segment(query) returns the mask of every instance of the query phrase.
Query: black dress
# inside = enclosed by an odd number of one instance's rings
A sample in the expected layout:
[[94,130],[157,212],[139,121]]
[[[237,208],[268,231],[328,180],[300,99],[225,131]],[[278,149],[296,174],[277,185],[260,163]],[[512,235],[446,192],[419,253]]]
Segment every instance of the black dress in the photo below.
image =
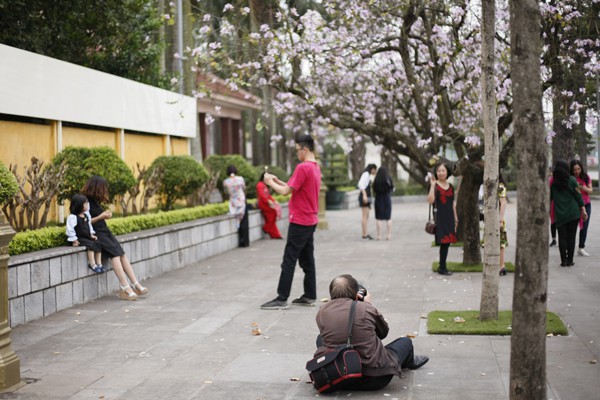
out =
[[373,190],[375,193],[375,218],[378,220],[390,220],[392,208],[391,195],[394,188],[391,179],[388,178],[380,184],[373,184]]
[[[93,224],[93,227],[95,231],[102,248],[102,252],[106,254],[110,258],[123,256],[125,253],[118,240],[114,236],[103,219]],[[90,215],[94,218],[100,215],[104,211],[103,209],[96,199],[90,197],[88,200],[90,204]]]
[[80,244],[81,245],[94,252],[100,252],[102,249],[101,243],[97,240],[92,239],[91,234],[89,227],[89,223],[87,215],[83,218],[76,214],[77,223],[74,229],[77,236],[77,239]]
[[437,184],[435,185],[435,196],[434,209],[438,209],[435,215],[435,218],[437,229],[435,236],[435,241],[437,245],[442,244],[448,244],[457,242],[455,227],[454,211],[453,207],[454,195],[454,190],[452,185],[450,183],[448,188],[444,189]]

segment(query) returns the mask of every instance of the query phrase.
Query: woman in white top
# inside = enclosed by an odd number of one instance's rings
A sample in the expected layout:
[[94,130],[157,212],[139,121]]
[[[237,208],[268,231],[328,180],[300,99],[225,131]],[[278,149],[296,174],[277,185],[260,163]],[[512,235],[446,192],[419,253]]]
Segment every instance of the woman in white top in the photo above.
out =
[[372,240],[373,238],[369,235],[367,230],[369,213],[370,211],[372,199],[371,194],[371,177],[375,175],[378,167],[374,164],[368,164],[361,176],[358,183],[358,188],[360,191],[358,201],[362,211],[362,218],[361,222],[362,230],[362,239]]
[[229,214],[235,215],[237,224],[240,247],[249,247],[248,220],[246,206],[246,198],[245,193],[246,187],[244,179],[242,176],[237,176],[237,169],[234,165],[230,165],[227,169],[228,178],[224,179],[223,186],[229,195]]

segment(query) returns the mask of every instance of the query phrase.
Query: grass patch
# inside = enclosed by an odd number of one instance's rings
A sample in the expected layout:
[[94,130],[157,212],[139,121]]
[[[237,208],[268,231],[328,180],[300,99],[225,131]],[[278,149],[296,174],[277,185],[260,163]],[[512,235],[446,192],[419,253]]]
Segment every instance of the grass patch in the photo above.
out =
[[[512,311],[499,311],[497,321],[487,321],[483,322],[478,319],[479,311],[433,311],[428,314],[428,334],[435,334],[472,335],[511,335]],[[567,328],[558,315],[551,312],[546,312],[546,330],[547,334],[566,336],[568,332]],[[465,322],[455,322],[455,318],[462,318]]]
[[[459,262],[451,262],[447,261],[447,270],[454,272],[483,272],[483,264],[465,265]],[[505,262],[505,267],[508,272],[514,273],[515,269],[515,265],[510,262]],[[439,261],[432,262],[432,271],[437,272],[439,265]]]
[[[463,247],[463,242],[458,242],[454,243],[452,243],[451,242],[450,247]],[[438,247],[440,246],[436,244],[435,240],[433,241],[432,242],[431,247]]]

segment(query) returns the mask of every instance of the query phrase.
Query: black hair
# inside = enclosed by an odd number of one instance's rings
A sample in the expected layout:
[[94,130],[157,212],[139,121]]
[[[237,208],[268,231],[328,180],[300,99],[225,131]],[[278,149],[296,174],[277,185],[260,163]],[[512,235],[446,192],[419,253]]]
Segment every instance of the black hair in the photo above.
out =
[[376,164],[371,163],[366,166],[364,171],[362,172],[369,172],[369,174],[372,169],[377,169],[377,168]]
[[553,172],[553,181],[552,185],[557,187],[560,191],[568,189],[568,184],[570,176],[569,169],[569,165],[566,161],[562,160],[557,160],[554,167]]
[[385,193],[392,189],[391,181],[391,177],[388,173],[386,168],[382,166],[378,170],[373,183],[373,190],[377,193]]
[[232,174],[237,174],[237,168],[233,165],[229,165],[227,168],[227,174],[228,176]]
[[78,215],[82,213],[83,212],[84,204],[88,201],[87,197],[81,194],[75,194],[71,199],[70,203],[70,207],[69,209],[71,214]]
[[573,177],[575,175],[574,174],[573,170],[575,165],[578,165],[581,169],[580,178],[587,184],[588,180],[589,182],[589,177],[585,171],[585,170],[580,160],[576,159],[575,159],[570,162],[570,173]]
[[437,174],[437,170],[438,170],[440,166],[444,166],[446,168],[447,172],[447,177],[445,178],[450,178],[452,175],[452,170],[447,162],[441,161],[443,162],[439,162],[434,166],[433,173],[433,174],[436,180],[438,179]]
[[297,144],[308,149],[310,152],[314,152],[314,139],[309,135],[302,135],[297,137],[296,136],[295,143]]
[[263,171],[260,176],[259,179],[260,182],[263,182],[264,180],[265,172]]
[[332,280],[329,286],[329,290],[331,299],[344,298],[356,299],[356,296],[360,287],[359,283],[355,278],[348,274],[344,274],[337,277]]

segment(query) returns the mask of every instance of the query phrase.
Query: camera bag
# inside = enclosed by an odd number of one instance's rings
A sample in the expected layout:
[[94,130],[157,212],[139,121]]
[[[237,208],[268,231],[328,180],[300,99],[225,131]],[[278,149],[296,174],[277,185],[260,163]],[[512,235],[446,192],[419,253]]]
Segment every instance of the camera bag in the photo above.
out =
[[356,305],[356,301],[353,301],[351,306],[348,327],[348,338],[346,343],[328,351],[308,361],[306,366],[314,386],[320,393],[326,393],[335,391],[344,388],[348,380],[362,378],[362,368],[360,354],[352,347],[351,340],[351,333],[354,320]]

